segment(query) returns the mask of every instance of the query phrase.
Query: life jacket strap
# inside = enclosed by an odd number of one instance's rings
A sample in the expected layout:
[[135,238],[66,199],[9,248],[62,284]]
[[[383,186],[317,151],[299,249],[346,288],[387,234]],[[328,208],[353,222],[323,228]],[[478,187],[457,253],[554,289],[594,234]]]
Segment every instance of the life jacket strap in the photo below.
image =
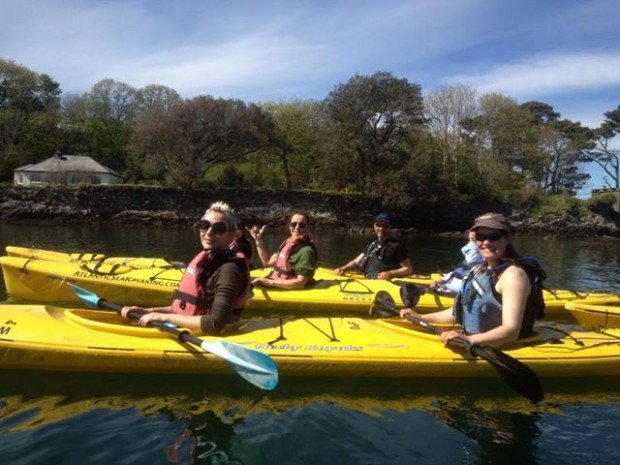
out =
[[276,265],[274,265],[272,272],[270,275],[271,276],[275,274],[273,273],[278,273],[285,276],[295,276],[297,275],[293,272],[286,269],[284,269]]
[[176,290],[174,297],[174,300],[180,300],[196,306],[201,305],[207,304],[208,300],[203,298],[199,298],[190,294]]

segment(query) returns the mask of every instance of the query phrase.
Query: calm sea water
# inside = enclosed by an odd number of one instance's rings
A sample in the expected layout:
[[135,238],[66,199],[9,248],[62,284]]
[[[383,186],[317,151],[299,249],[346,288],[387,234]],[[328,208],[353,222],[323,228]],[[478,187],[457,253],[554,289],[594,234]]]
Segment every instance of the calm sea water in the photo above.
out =
[[[536,407],[513,395],[500,380],[470,381],[343,379],[282,379],[276,391],[263,394],[237,378],[61,374],[40,374],[25,372],[3,372],[0,384],[0,464],[157,464],[180,463],[221,464],[456,464],[576,464],[618,464],[620,460],[620,384],[617,379],[545,380],[546,401]],[[186,260],[198,249],[195,233],[189,230],[126,228],[99,225],[65,226],[38,224],[0,224],[0,247],[19,245],[72,251],[83,250],[116,255],[158,256]],[[518,251],[539,256],[549,274],[549,287],[620,292],[620,241],[608,239],[575,240],[527,236],[513,239]],[[405,238],[416,272],[447,270],[458,261],[462,238],[420,238]],[[317,233],[322,266],[338,266],[360,252],[369,238],[321,231]],[[283,235],[283,230],[268,233],[266,243],[274,248]],[[4,288],[0,286],[0,299],[4,299]]]

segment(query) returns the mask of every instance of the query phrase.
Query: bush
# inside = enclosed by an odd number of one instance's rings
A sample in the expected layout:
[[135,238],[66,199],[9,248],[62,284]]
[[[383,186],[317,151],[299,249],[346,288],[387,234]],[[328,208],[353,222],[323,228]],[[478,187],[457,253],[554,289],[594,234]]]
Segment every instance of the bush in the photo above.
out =
[[226,165],[219,174],[216,179],[218,185],[222,187],[242,187],[245,185],[243,173],[234,165]]
[[588,210],[599,213],[612,211],[614,206],[617,201],[616,195],[612,192],[608,192],[604,193],[596,194],[590,198],[584,201],[584,205]]
[[532,213],[536,215],[542,216],[546,214],[562,214],[564,213],[579,216],[585,210],[583,202],[573,197],[567,193],[562,193],[562,194],[542,196],[541,199],[541,203],[534,208],[533,209]]
[[509,203],[513,205],[516,209],[528,211],[536,210],[538,208],[545,202],[545,197],[541,194],[539,190],[533,187],[516,190],[508,192],[505,200]]

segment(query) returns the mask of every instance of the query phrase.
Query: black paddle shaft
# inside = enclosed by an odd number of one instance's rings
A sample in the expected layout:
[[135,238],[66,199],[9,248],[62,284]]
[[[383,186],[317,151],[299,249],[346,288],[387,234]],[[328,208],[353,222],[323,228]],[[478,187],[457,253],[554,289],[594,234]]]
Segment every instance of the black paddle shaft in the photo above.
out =
[[[539,379],[535,373],[528,367],[518,360],[499,350],[492,347],[483,347],[472,343],[461,337],[457,336],[448,342],[458,344],[466,348],[471,355],[479,357],[490,363],[502,378],[517,392],[533,402],[540,402],[544,396],[544,392]],[[407,319],[436,334],[441,334],[442,330],[412,315],[406,315]]]
[[[157,328],[167,332],[173,335],[181,342],[188,342],[200,346],[203,341],[196,337],[191,335],[189,331],[180,329],[174,326],[170,326],[163,322],[159,321],[149,321],[149,326]],[[120,313],[123,307],[103,299],[99,299],[98,306],[105,307],[116,311]],[[140,311],[132,310],[128,315],[131,320],[137,321],[144,315]]]
[[444,291],[431,286],[418,283],[414,283],[401,280],[393,280],[392,282],[397,285],[401,286],[401,290],[404,287],[409,289],[416,288],[418,293],[421,295],[425,294],[427,292],[443,297],[452,298],[456,297],[457,293],[448,291]]
[[[408,314],[404,316],[407,320],[411,321],[428,330],[435,334],[440,335],[443,331],[435,326],[420,319],[412,315]],[[457,336],[450,341],[458,344],[463,346],[469,350],[472,355],[478,355],[473,352],[471,348],[477,347],[481,347],[470,343],[469,341],[459,336]]]
[[[544,393],[537,375],[528,367],[520,361],[501,351],[490,346],[484,347],[474,344],[462,337],[457,336],[448,342],[452,344],[458,344],[467,349],[471,355],[480,357],[491,365],[512,389],[533,402],[538,402],[543,399]],[[391,295],[384,291],[379,291],[376,295],[370,310],[370,315],[377,315],[379,310],[394,315],[398,315],[399,311]],[[417,304],[416,297],[419,298],[419,290],[414,286],[404,285],[401,289],[401,297],[405,304]],[[411,314],[406,314],[404,318],[438,335],[443,332],[435,326]]]

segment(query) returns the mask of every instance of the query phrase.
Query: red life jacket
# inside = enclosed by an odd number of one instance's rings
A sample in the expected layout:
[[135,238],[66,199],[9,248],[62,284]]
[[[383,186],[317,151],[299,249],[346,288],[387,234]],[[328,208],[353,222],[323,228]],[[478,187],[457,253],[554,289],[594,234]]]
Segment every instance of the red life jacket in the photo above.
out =
[[312,247],[316,254],[317,252],[315,244],[312,238],[309,235],[306,234],[294,240],[291,238],[286,239],[280,246],[278,250],[278,254],[272,271],[269,277],[273,279],[293,279],[297,277],[297,275],[290,266],[289,262],[289,258],[303,247],[309,245]]
[[186,268],[172,304],[173,313],[188,315],[205,315],[210,314],[214,296],[207,294],[205,287],[208,273],[215,270],[225,262],[236,262],[242,264],[246,277],[246,287],[233,304],[233,314],[231,321],[239,319],[243,307],[250,296],[251,284],[248,267],[243,254],[239,252],[235,253],[228,251],[219,251],[215,253],[209,248],[198,253]]

